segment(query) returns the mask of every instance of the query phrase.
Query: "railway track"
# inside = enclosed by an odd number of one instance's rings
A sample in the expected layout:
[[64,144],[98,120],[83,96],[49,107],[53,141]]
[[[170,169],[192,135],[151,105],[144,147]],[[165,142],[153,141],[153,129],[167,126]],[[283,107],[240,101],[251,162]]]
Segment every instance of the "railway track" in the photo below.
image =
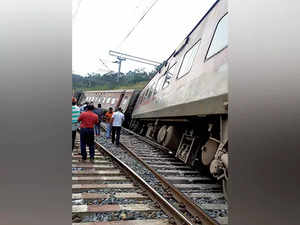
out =
[[[172,198],[173,202],[176,201],[175,207],[184,214],[195,224],[228,224],[228,206],[222,191],[222,185],[218,183],[213,179],[204,175],[199,171],[188,166],[179,160],[167,149],[150,140],[135,134],[131,131],[123,129],[120,142],[122,148],[149,170],[159,181]],[[103,143],[108,141],[102,139],[98,140]]]
[[151,187],[136,173],[121,161],[114,156],[102,146],[98,145],[95,154],[95,160],[93,163],[89,161],[81,162],[81,156],[78,152],[78,140],[76,140],[76,146],[72,156],[72,225],[136,225],[140,224],[147,225],[187,224],[191,224],[185,217],[170,204],[157,192]]

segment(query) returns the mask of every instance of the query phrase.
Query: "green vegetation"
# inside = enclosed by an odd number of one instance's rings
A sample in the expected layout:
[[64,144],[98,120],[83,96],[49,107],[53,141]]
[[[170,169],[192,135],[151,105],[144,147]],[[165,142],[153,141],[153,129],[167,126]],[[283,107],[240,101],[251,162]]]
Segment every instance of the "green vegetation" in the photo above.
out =
[[102,75],[93,73],[86,76],[81,76],[76,74],[72,74],[72,86],[74,92],[80,92],[88,90],[102,90],[125,89],[142,89],[152,78],[161,67],[159,65],[156,69],[149,73],[142,70],[138,70],[130,71],[125,74],[121,73],[119,77],[119,82],[118,79],[117,73],[109,73]]
[[119,85],[115,85],[114,87],[106,86],[108,85],[101,86],[97,86],[84,89],[85,90],[90,90],[88,91],[97,90],[110,90],[127,89],[136,89],[140,90],[143,89],[148,82],[149,81],[140,81],[142,82],[133,83],[135,84]]

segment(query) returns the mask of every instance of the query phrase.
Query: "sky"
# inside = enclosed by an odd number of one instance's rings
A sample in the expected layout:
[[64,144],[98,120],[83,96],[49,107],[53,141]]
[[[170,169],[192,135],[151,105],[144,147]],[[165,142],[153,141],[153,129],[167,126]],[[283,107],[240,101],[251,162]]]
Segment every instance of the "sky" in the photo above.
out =
[[[109,50],[113,50],[139,57],[161,62],[168,58],[172,53],[204,15],[216,0],[113,0],[72,0],[72,71],[77,74],[84,75],[88,73],[98,73],[103,74],[110,71],[118,71],[118,64],[112,63],[116,58],[108,54]],[[144,69],[149,72],[155,67],[127,60],[122,63],[121,72],[125,73],[130,70],[139,69]],[[154,5],[139,23],[138,22],[151,5]],[[134,26],[135,28],[128,38],[124,39]]]

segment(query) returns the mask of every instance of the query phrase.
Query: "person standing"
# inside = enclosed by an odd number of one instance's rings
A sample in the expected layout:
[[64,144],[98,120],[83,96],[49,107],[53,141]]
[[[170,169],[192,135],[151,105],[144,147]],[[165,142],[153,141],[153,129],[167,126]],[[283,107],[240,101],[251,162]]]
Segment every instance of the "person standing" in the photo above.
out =
[[92,105],[88,105],[87,107],[87,111],[86,112],[82,112],[78,119],[78,122],[82,122],[80,124],[80,142],[82,159],[84,162],[87,158],[86,145],[88,145],[90,153],[90,161],[93,162],[94,160],[94,125],[98,123],[98,116],[94,113],[93,112],[94,107]]
[[80,106],[80,111],[81,113],[87,110],[86,109],[86,108],[88,104],[88,102],[84,102],[86,103],[82,104],[81,108]]
[[72,98],[72,153],[75,145],[76,133],[76,132],[78,128],[78,121],[77,121],[80,115],[80,109],[76,104],[76,100]]
[[[121,128],[122,124],[124,120],[124,114],[120,111],[122,110],[121,108],[117,108],[116,112],[113,113],[112,118],[112,141],[113,145],[116,138],[116,144],[118,147],[119,145],[120,136]],[[116,137],[115,136],[116,134]]]
[[105,114],[106,126],[106,137],[107,139],[110,138],[112,118],[113,113],[113,109],[114,108],[110,107],[108,112]]
[[96,136],[100,136],[100,126],[102,114],[101,104],[98,104],[98,108],[96,108],[92,111],[96,114],[97,114],[98,118],[98,122],[95,126],[95,134]]

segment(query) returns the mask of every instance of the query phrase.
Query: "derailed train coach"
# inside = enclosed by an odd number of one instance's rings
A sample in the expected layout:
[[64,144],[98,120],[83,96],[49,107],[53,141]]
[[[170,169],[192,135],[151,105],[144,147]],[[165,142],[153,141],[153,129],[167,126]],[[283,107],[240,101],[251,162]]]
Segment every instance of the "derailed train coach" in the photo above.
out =
[[135,90],[131,89],[133,90],[109,90],[89,91],[85,91],[84,93],[84,97],[82,97],[81,103],[88,102],[93,102],[94,106],[101,104],[101,106],[104,112],[108,111],[109,108],[112,107],[114,111],[117,107],[121,108],[125,116],[125,120],[124,125],[125,127],[129,127],[129,123],[131,119],[132,112],[138,96],[140,92],[139,90]]
[[166,61],[161,69],[145,87],[140,94],[133,110],[130,128],[137,133],[144,135],[173,150],[178,158],[187,164],[197,167],[205,166],[212,175],[223,182],[224,191],[227,195],[228,167],[228,52],[228,21],[227,0],[220,0],[215,3],[184,40]]

